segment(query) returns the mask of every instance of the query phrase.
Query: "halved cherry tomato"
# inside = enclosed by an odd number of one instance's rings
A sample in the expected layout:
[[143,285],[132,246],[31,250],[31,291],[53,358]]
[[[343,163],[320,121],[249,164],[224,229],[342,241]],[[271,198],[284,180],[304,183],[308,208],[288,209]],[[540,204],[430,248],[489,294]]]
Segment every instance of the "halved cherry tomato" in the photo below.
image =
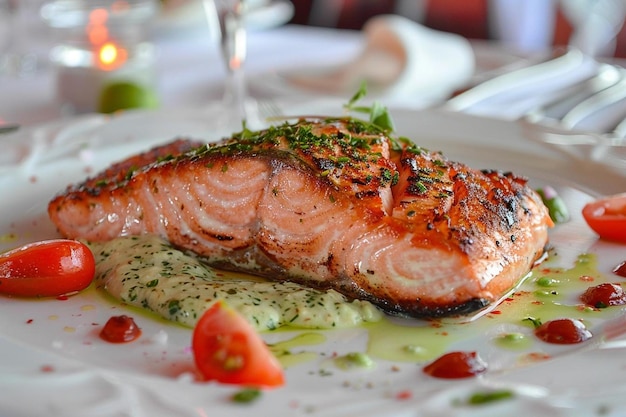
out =
[[626,243],[626,193],[623,193],[599,199],[585,205],[582,211],[582,215],[592,230],[593,230],[602,238],[609,240],[622,242]]
[[574,344],[581,343],[591,338],[592,334],[580,320],[565,318],[560,319],[555,319],[542,324],[534,330],[537,337],[545,342],[555,344]]
[[596,286],[589,287],[580,297],[581,301],[590,306],[598,308],[605,308],[611,306],[621,305],[626,304],[626,292],[620,285],[611,283],[603,283]]
[[472,377],[484,372],[487,370],[487,365],[477,353],[473,351],[468,352],[462,351],[457,351],[444,354],[423,368],[423,372],[436,378],[451,379],[456,379]]
[[245,319],[223,301],[218,301],[203,314],[194,329],[192,340],[192,347],[197,368],[206,380],[213,380],[224,383],[264,387],[277,387],[284,384],[284,372],[279,362],[273,355],[261,337]]
[[81,242],[63,239],[55,239],[28,244],[0,255],[0,293],[11,295],[27,297],[46,297],[62,295],[82,290],[91,284],[95,274],[95,259],[90,249]]

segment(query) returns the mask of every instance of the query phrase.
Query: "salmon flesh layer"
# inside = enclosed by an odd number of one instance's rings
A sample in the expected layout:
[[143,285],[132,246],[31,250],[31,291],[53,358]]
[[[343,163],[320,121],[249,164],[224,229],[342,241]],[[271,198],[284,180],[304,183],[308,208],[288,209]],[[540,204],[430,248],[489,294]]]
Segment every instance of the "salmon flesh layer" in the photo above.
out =
[[224,269],[242,271],[276,280],[287,280],[322,289],[332,288],[351,298],[371,301],[388,313],[416,317],[436,317],[471,313],[499,300],[524,277],[544,250],[551,221],[539,196],[518,176],[497,171],[480,171],[421,148],[407,140],[395,138],[375,126],[353,118],[310,118],[286,123],[257,132],[246,130],[220,142],[208,145],[181,139],[123,161],[81,184],[70,187],[49,203],[49,215],[63,236],[100,242],[127,235],[158,234],[182,249],[194,252],[209,264]]

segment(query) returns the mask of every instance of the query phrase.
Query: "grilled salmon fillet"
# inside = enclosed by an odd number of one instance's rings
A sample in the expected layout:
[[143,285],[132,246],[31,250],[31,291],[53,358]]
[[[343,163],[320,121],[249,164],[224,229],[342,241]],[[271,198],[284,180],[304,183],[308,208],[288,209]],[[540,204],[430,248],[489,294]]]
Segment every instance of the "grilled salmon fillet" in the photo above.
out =
[[371,301],[388,313],[414,317],[438,317],[471,313],[499,300],[524,277],[544,250],[551,221],[539,196],[527,184],[527,180],[510,173],[477,170],[424,149],[407,140],[389,136],[387,132],[362,120],[347,118],[309,118],[283,123],[258,132],[246,130],[212,145],[179,140],[121,162],[81,184],[72,186],[49,202],[49,215],[63,236],[101,242],[126,235],[155,234],[164,237],[175,246],[194,253],[212,266],[260,275],[275,280],[287,280],[322,289],[332,288],[351,298]]

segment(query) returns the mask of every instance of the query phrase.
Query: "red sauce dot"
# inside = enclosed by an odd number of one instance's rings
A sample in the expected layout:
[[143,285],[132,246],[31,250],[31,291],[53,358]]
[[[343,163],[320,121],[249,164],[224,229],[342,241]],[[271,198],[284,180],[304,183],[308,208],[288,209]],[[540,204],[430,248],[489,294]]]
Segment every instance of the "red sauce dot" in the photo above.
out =
[[458,351],[445,354],[423,368],[423,371],[427,374],[437,378],[452,379],[466,378],[475,376],[487,370],[487,364],[480,358],[476,352],[466,352]]
[[535,329],[535,334],[537,337],[545,342],[555,344],[574,344],[584,342],[592,337],[591,333],[581,321],[568,318],[556,319],[544,323]]
[[130,316],[122,315],[120,316],[114,316],[110,318],[100,332],[100,337],[104,340],[113,343],[121,343],[130,342],[138,338],[141,334],[141,330]]
[[626,278],[626,260],[618,265],[613,269],[613,273],[614,273],[619,276],[624,277]]
[[596,286],[590,287],[581,295],[580,299],[587,305],[597,308],[605,308],[609,306],[621,305],[626,304],[626,294],[623,288],[619,285],[608,283],[604,283]]

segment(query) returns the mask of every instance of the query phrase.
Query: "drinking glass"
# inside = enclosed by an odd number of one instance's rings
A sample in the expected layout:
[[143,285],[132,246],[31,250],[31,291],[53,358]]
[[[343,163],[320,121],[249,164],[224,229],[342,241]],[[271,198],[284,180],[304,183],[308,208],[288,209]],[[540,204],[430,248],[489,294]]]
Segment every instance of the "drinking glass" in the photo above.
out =
[[[224,86],[224,91],[220,106],[219,114],[212,115],[212,117],[218,118],[224,128],[234,130],[241,128],[243,122],[250,122],[250,113],[246,108],[248,100],[244,70],[247,52],[247,35],[245,27],[244,16],[246,10],[247,0],[204,0],[203,3],[210,28],[218,36],[223,60],[226,67],[227,75]],[[219,27],[219,31],[214,31],[215,27]]]
[[15,77],[23,77],[35,75],[47,67],[47,55],[50,46],[45,31],[45,27],[41,19],[39,11],[44,0],[0,0],[0,75]]

